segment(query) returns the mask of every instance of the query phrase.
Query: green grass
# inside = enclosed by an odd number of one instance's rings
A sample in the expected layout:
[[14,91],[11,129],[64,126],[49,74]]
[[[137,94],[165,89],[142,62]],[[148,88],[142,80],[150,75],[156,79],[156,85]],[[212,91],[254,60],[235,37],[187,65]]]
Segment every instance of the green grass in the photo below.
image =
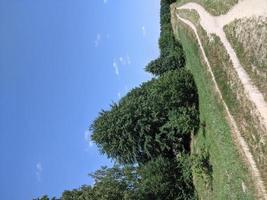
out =
[[219,88],[222,94],[223,98],[236,122],[239,129],[243,137],[247,143],[253,156],[255,160],[264,182],[267,187],[267,158],[266,156],[267,148],[264,142],[260,141],[266,141],[267,137],[264,135],[265,131],[260,124],[258,117],[255,113],[253,104],[247,98],[245,94],[243,86],[239,79],[236,78],[237,76],[236,72],[233,67],[229,57],[220,40],[218,36],[212,34],[212,40],[210,39],[205,31],[196,19],[194,11],[186,11],[181,10],[179,13],[182,17],[187,19],[194,23],[197,29],[203,45],[204,49],[212,68],[212,70]]
[[[253,195],[254,191],[251,184],[251,180],[248,179],[249,175],[248,169],[244,168],[245,164],[241,160],[240,156],[237,151],[232,139],[230,129],[226,120],[222,106],[214,93],[213,84],[211,78],[206,69],[201,63],[198,52],[198,48],[196,45],[195,40],[190,34],[185,27],[181,28],[182,24],[178,30],[178,36],[183,46],[186,55],[187,67],[193,73],[198,89],[200,105],[200,116],[201,122],[205,124],[194,137],[192,146],[193,150],[193,153],[200,153],[201,149],[207,149],[210,155],[210,163],[212,167],[212,183],[208,183],[200,176],[194,173],[194,182],[200,199],[223,199],[231,199],[235,200],[240,199],[254,199]],[[242,181],[247,188],[245,193],[242,188]]]
[[238,0],[177,0],[178,5],[181,5],[188,2],[194,2],[198,3],[204,7],[207,11],[214,15],[219,15],[227,13],[237,2],[238,4]]

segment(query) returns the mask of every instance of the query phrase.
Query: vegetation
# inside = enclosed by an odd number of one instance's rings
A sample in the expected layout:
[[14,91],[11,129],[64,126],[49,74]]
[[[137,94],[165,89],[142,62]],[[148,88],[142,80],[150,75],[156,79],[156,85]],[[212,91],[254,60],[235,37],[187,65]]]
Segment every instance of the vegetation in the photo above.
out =
[[[267,161],[266,154],[267,150],[266,145],[262,142],[267,138],[264,135],[265,131],[259,120],[258,116],[255,111],[255,107],[251,101],[248,98],[244,89],[243,85],[240,80],[236,78],[237,76],[237,72],[233,67],[231,61],[227,52],[223,46],[218,36],[212,34],[210,38],[205,31],[198,22],[193,22],[196,26],[198,33],[211,66],[215,79],[222,94],[223,98],[233,117],[242,136],[246,142],[253,156],[265,185],[267,186],[267,179],[266,173],[267,167],[266,163]],[[252,34],[248,34],[250,39],[252,36]],[[248,54],[244,57],[248,58]],[[238,51],[236,55],[239,55]],[[258,81],[260,80],[258,76]]]
[[239,19],[232,22],[224,27],[224,30],[228,39],[235,51],[237,55],[239,60],[253,82],[264,96],[266,102],[267,100],[267,40],[267,35],[266,33],[267,21],[264,21],[264,17],[256,17],[258,18],[253,18]]
[[[101,169],[90,175],[90,176],[94,178],[95,184],[93,187],[89,186],[82,186],[81,188],[70,191],[64,191],[61,200],[138,200],[166,200],[174,200],[194,199],[194,189],[191,183],[191,173],[185,173],[185,168],[190,166],[190,160],[180,160],[179,162],[167,158],[159,157],[153,160],[152,160],[145,165],[137,167],[127,165],[127,166],[116,165],[111,168],[102,167]],[[37,200],[50,200],[47,196]],[[179,184],[181,179],[183,184]],[[184,187],[184,191],[180,189]]]
[[[118,104],[113,104],[110,111],[102,111],[97,119],[93,123],[91,128],[93,132],[92,138],[103,153],[122,164],[131,165],[138,164],[138,173],[137,177],[141,178],[130,185],[139,185],[138,189],[139,199],[192,199],[194,195],[191,173],[191,164],[188,162],[190,149],[190,134],[197,130],[198,126],[198,101],[196,88],[191,74],[185,69],[167,72],[156,79],[153,79],[128,93]],[[136,194],[131,192],[129,195],[132,197]],[[125,192],[127,187],[123,187]],[[126,199],[125,197],[120,199]]]
[[[50,198],[46,195],[43,196],[39,198],[33,199],[34,200],[50,200]],[[51,200],[59,200],[55,197],[52,197]]]
[[189,151],[190,133],[198,128],[197,94],[192,75],[186,70],[179,71],[173,71],[166,73],[159,78],[150,81],[141,85],[141,87],[134,89],[117,104],[113,104],[111,111],[102,111],[99,116],[92,125],[92,129],[93,133],[92,138],[101,150],[110,157],[122,163],[130,164],[136,162],[142,164],[160,155],[172,158],[176,156],[177,152]]
[[213,15],[222,15],[227,13],[234,5],[238,3],[238,0],[177,0],[179,6],[180,5],[190,2],[195,2],[201,5],[209,12]]
[[193,154],[193,170],[195,174],[196,175],[200,177],[204,182],[206,186],[210,187],[211,191],[212,189],[212,183],[213,179],[212,175],[213,171],[213,168],[210,162],[210,154],[208,150],[203,148],[201,149],[199,149],[199,153],[197,153]]
[[173,70],[184,67],[185,65],[185,60],[182,47],[180,43],[176,40],[175,39],[172,29],[171,21],[170,4],[176,1],[172,0],[163,0],[165,1],[161,1],[161,21],[160,19],[161,26],[161,30],[159,42],[160,52],[160,57],[155,60],[151,61],[146,67],[146,71],[150,72],[155,75],[160,75],[168,71]]
[[[206,67],[203,63],[200,56],[196,39],[195,39],[194,35],[188,27],[179,22],[179,29],[176,29],[176,36],[182,44],[184,49],[186,60],[186,66],[192,73],[197,86],[199,98],[199,108],[201,124],[197,134],[191,139],[193,140],[191,152],[193,153],[193,171],[194,183],[198,196],[202,199],[254,199],[253,194],[254,189],[250,179],[248,169],[244,167],[244,164],[239,156],[231,136],[231,130],[225,118],[223,108],[214,91],[213,84]],[[208,164],[209,167],[203,169],[203,161]],[[210,168],[211,170],[206,170]]]
[[[94,180],[94,185],[90,186],[85,185],[78,189],[63,192],[61,200],[156,200],[203,199],[253,199],[253,189],[248,175],[248,171],[240,160],[231,137],[231,131],[225,118],[223,108],[214,93],[213,83],[199,56],[195,38],[181,23],[178,32],[178,36],[184,47],[177,41],[173,32],[171,23],[170,4],[176,0],[161,0],[161,32],[159,41],[160,57],[150,62],[146,67],[146,71],[150,72],[156,76],[152,80],[142,84],[131,91],[117,103],[112,104],[110,110],[100,112],[99,117],[91,124],[92,138],[102,153],[113,159],[116,164],[111,168],[103,167],[90,175]],[[226,13],[238,0],[192,0],[204,5],[211,13],[216,14]],[[49,200],[48,196],[44,196],[35,200]],[[179,0],[178,3],[183,3],[189,0]]]

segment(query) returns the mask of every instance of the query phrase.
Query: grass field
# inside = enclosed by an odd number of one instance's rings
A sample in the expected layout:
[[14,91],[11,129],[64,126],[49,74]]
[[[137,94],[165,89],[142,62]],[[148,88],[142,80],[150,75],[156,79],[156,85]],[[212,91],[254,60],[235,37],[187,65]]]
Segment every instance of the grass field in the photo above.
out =
[[213,15],[221,15],[227,13],[234,5],[238,3],[238,0],[177,0],[178,5],[181,5],[188,2],[195,2],[200,4],[201,5],[209,12]]
[[265,134],[264,135],[265,131],[260,123],[259,119],[259,115],[255,111],[254,105],[248,99],[246,95],[242,84],[238,78],[236,72],[233,67],[228,55],[222,44],[220,40],[216,35],[212,35],[208,36],[207,34],[196,19],[196,14],[192,11],[184,11],[182,10],[178,12],[182,17],[187,19],[191,21],[196,27],[204,49],[210,63],[214,75],[219,88],[222,94],[223,98],[236,122],[239,129],[243,137],[248,145],[263,179],[265,185],[267,188],[267,156],[266,158],[267,149],[265,141],[267,141],[267,138]]
[[[251,180],[248,179],[249,173],[241,159],[232,140],[230,129],[225,118],[222,106],[214,93],[213,86],[210,76],[205,68],[201,63],[198,52],[198,47],[197,47],[191,32],[185,27],[178,29],[178,37],[182,44],[186,55],[187,67],[193,74],[198,88],[200,105],[200,116],[202,124],[204,124],[196,136],[194,136],[192,147],[194,154],[201,154],[202,149],[206,149],[209,153],[209,161],[212,168],[212,178],[210,182],[206,180],[205,176],[194,173],[194,180],[197,191],[199,195],[200,199],[245,199],[254,199],[253,195],[254,191],[251,184]],[[183,26],[181,23],[180,27]]]

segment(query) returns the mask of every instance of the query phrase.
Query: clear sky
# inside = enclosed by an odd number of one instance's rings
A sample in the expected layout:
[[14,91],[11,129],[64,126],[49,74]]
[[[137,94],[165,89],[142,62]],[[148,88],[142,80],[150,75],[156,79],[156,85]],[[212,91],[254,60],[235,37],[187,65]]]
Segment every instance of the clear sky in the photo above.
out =
[[85,184],[91,184],[92,180],[86,175],[102,166],[111,164],[104,156],[99,154],[95,145],[85,140],[90,133],[86,130],[102,108],[107,109],[112,101],[116,102],[122,96],[130,89],[151,78],[143,69],[148,62],[158,56],[159,18],[159,6],[160,0],[15,0],[0,0],[0,195],[3,200],[25,200],[45,194],[58,196],[66,189],[73,189]]

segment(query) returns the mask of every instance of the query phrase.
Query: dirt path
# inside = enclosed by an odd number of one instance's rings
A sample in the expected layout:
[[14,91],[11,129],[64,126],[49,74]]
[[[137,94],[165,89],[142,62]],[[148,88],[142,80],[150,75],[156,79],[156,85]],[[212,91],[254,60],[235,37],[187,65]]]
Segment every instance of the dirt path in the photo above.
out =
[[267,134],[267,105],[262,94],[258,89],[252,82],[250,78],[244,69],[241,65],[239,60],[234,50],[231,45],[227,39],[224,30],[223,32],[223,27],[231,22],[235,19],[246,17],[259,16],[267,16],[267,0],[243,0],[245,1],[240,1],[237,5],[232,8],[227,14],[219,16],[213,16],[206,11],[203,7],[196,3],[188,3],[176,9],[192,9],[197,11],[200,17],[200,23],[202,27],[206,30],[208,34],[216,34],[220,39],[228,53],[232,62],[233,62],[233,66],[237,73],[239,77],[244,88],[246,94],[249,100],[254,103],[257,110],[261,117],[261,122],[264,126]]
[[[241,65],[236,55],[234,50],[227,39],[225,34],[223,30],[223,26],[237,18],[244,17],[249,17],[255,15],[260,15],[267,16],[267,0],[246,0],[242,1],[226,14],[218,17],[211,16],[204,8],[199,5],[195,3],[189,3],[182,6],[177,9],[194,9],[199,13],[200,17],[200,22],[203,27],[209,34],[213,33],[219,36],[233,63],[234,67],[237,72],[240,79],[243,85],[248,97],[256,106],[256,108],[262,117],[262,122],[267,128],[267,105],[263,98],[263,96],[258,90],[252,83],[249,77]],[[215,87],[222,101],[229,119],[231,122],[235,140],[247,162],[252,174],[255,181],[257,191],[260,198],[267,200],[267,194],[259,171],[252,155],[247,144],[239,131],[236,123],[228,108],[228,107],[223,99],[221,92],[218,86],[213,73],[209,62],[206,55],[201,41],[197,32],[196,28],[193,23],[188,20],[182,18],[177,14],[178,19],[179,19],[186,24],[193,30],[195,34],[205,61],[212,76],[212,79],[215,85]],[[256,3],[260,6],[255,6]],[[255,11],[248,11],[253,9]]]

